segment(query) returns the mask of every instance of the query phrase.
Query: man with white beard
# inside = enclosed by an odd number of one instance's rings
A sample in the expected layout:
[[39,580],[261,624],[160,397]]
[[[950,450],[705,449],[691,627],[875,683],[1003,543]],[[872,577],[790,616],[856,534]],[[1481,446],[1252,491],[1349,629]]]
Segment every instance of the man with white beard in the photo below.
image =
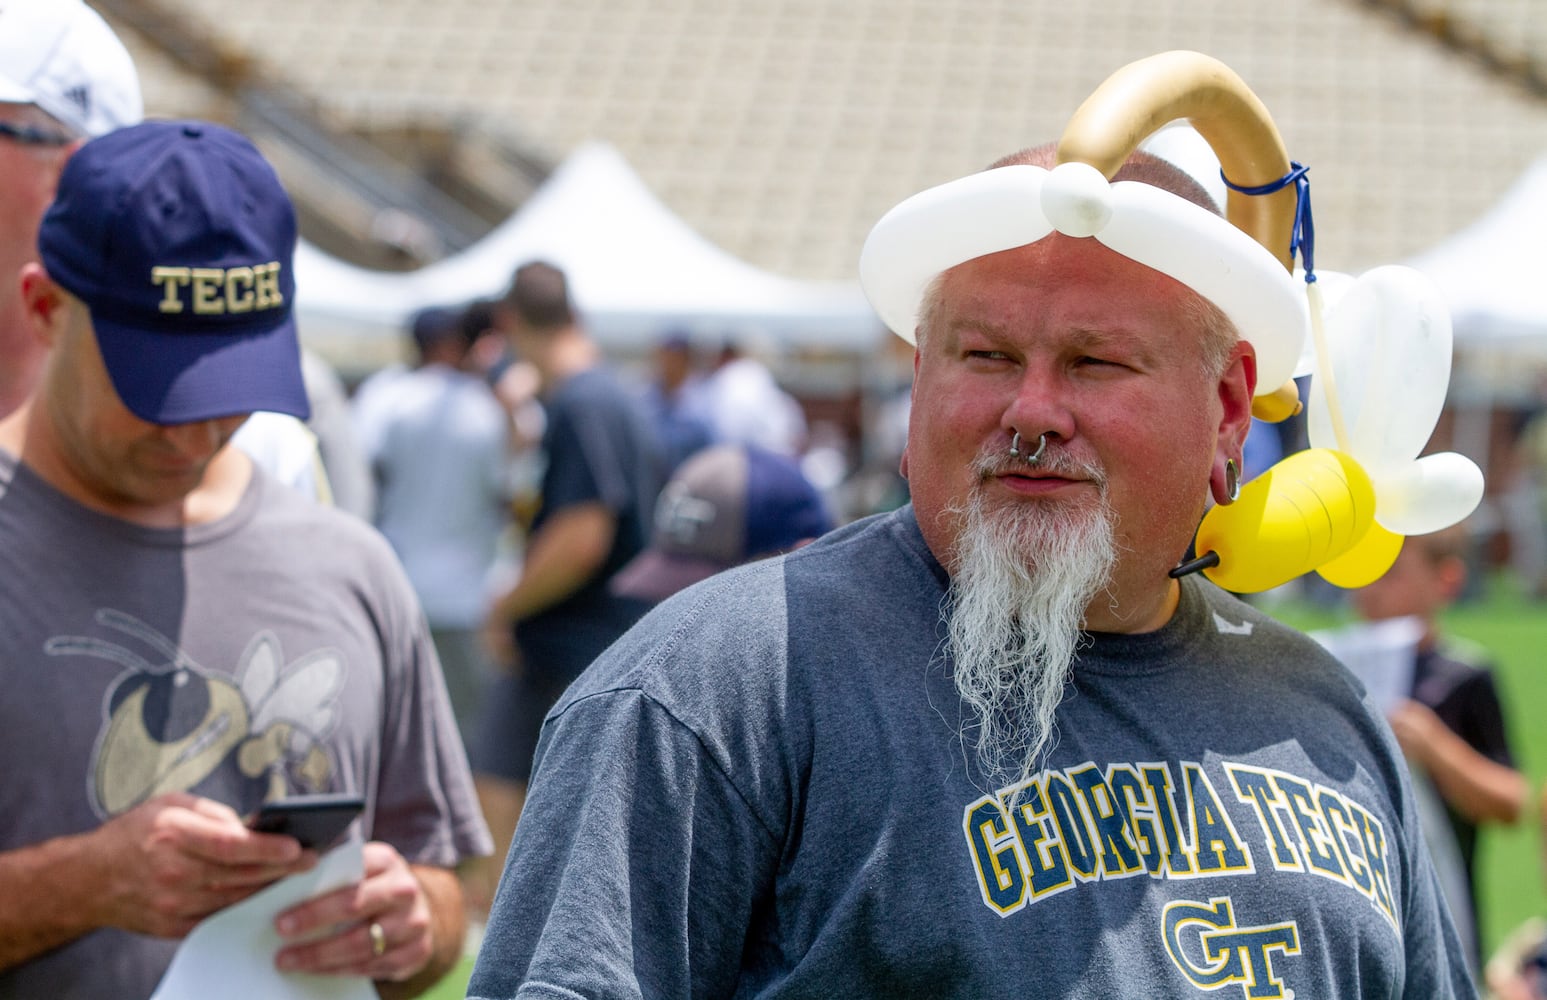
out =
[[[469,997],[1374,997],[1437,998],[1475,995],[1428,862],[1399,750],[1355,682],[1318,647],[1196,576],[1172,577],[1209,502],[1233,502],[1256,376],[1255,350],[1200,293],[1097,242],[1055,234],[948,267],[929,283],[919,315],[912,413],[904,465],[913,504],[845,527],[794,553],[714,577],[666,601],[599,659],[548,715],[529,796],[471,983]],[[1117,174],[1202,204],[1194,182],[1163,162],[1137,154]],[[1052,164],[1046,147],[995,165]]]

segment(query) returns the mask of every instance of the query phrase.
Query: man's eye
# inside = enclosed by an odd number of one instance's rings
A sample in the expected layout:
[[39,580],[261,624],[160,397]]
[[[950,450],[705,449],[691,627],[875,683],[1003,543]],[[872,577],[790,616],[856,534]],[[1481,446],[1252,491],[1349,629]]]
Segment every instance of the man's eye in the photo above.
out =
[[1003,352],[994,350],[975,350],[966,352],[969,358],[996,360],[1005,360],[1009,356]]

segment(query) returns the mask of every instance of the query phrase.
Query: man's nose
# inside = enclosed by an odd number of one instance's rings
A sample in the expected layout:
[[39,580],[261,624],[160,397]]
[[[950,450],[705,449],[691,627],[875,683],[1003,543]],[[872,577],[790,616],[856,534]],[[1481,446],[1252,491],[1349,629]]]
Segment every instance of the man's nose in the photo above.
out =
[[1008,441],[1016,432],[1034,448],[1040,435],[1068,441],[1076,434],[1075,416],[1069,405],[1067,388],[1054,366],[1029,362],[1024,368],[1015,393],[1004,412],[1000,423]]

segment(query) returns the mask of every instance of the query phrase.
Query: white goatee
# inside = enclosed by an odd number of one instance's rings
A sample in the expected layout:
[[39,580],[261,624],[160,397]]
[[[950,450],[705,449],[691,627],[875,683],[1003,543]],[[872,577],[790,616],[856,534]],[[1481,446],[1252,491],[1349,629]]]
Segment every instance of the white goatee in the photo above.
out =
[[1088,605],[1109,584],[1117,555],[1113,514],[1106,500],[1102,470],[1053,453],[1045,458],[1038,469],[1082,477],[1101,487],[1097,497],[1078,503],[1032,500],[989,505],[981,484],[1009,461],[1002,453],[981,456],[975,466],[982,477],[963,508],[948,512],[960,519],[955,564],[944,614],[947,628],[946,650],[954,666],[952,679],[964,704],[963,741],[974,746],[978,763],[994,789],[1019,789],[1034,773],[1055,739],[1054,718],[1084,633],[1081,628]]

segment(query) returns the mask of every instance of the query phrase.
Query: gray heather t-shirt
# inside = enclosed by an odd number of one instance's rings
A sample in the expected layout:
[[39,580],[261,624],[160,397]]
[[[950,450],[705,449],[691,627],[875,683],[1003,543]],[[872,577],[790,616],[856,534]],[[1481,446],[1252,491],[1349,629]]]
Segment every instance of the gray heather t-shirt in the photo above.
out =
[[1058,716],[1058,745],[1013,812],[985,786],[958,734],[963,712],[941,653],[940,608],[946,581],[907,508],[844,528],[789,556],[720,575],[662,604],[588,670],[550,714],[524,814],[470,988],[470,997],[1049,997],[1445,998],[1473,996],[1454,931],[1443,911],[1396,743],[1350,676],[1315,644],[1195,577],[1185,582],[1177,616],[1154,634],[1092,636]]
[[[0,852],[87,830],[157,794],[181,790],[223,801],[244,815],[267,799],[314,792],[362,793],[368,803],[356,831],[394,845],[410,862],[446,866],[491,849],[422,614],[387,544],[361,521],[304,499],[257,472],[234,512],[216,522],[185,529],[146,529],[88,510],[61,495],[8,455],[0,452],[0,702]],[[146,997],[157,983],[177,943],[104,929],[0,975],[0,997]]]

